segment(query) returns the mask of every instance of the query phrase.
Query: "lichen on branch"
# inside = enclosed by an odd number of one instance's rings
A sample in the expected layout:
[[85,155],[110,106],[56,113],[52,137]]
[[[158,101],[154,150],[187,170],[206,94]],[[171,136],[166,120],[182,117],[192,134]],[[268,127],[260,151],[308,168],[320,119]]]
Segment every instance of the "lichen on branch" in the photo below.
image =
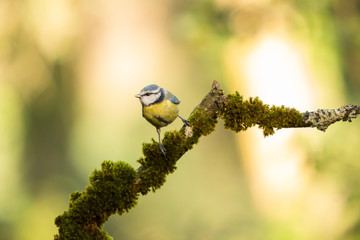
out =
[[317,129],[325,132],[328,127],[332,124],[339,121],[346,121],[350,122],[357,117],[360,113],[360,106],[352,105],[347,105],[336,109],[319,109],[316,111],[303,113],[303,122],[304,126],[309,127],[316,127]]
[[101,228],[111,215],[117,213],[121,215],[136,205],[139,194],[146,195],[150,190],[154,191],[160,188],[166,181],[166,176],[176,170],[176,162],[199,141],[199,137],[208,135],[214,131],[219,117],[224,120],[224,127],[236,132],[244,131],[248,128],[256,125],[263,130],[264,136],[272,135],[277,130],[283,128],[314,127],[325,132],[329,125],[341,120],[350,122],[360,114],[360,106],[349,105],[333,110],[320,110],[302,113],[293,108],[272,106],[265,104],[257,97],[246,100],[237,92],[225,96],[219,84],[214,80],[211,90],[189,116],[189,126],[184,126],[178,131],[170,131],[165,133],[162,143],[166,149],[165,157],[159,149],[159,143],[152,140],[152,143],[144,143],[142,148],[144,156],[138,160],[140,167],[136,170],[126,163],[106,161],[102,163],[100,170],[95,170],[89,178],[90,184],[84,191],[72,193],[68,210],[56,218],[55,223],[59,228],[59,233],[55,236],[55,240],[76,240],[80,239],[87,240],[94,239],[98,240],[113,239]]

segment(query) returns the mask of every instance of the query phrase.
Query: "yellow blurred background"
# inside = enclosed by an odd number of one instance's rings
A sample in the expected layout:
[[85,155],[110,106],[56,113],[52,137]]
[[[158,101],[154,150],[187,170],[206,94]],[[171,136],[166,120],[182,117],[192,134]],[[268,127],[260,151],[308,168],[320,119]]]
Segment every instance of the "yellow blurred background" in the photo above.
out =
[[[155,129],[141,117],[141,105],[134,96],[146,85],[155,82],[178,96],[181,102],[181,116],[187,117],[209,90],[213,80],[219,81],[226,93],[240,92],[245,98],[259,96],[265,103],[298,108],[302,112],[319,108],[336,108],[346,104],[360,104],[360,3],[356,0],[293,1],[289,0],[182,0],[129,1],[3,0],[0,4],[0,240],[52,239],[57,230],[54,224],[54,218],[67,209],[70,193],[75,190],[82,191],[88,183],[88,176],[103,160],[124,161],[137,168],[143,142],[148,142],[157,137]],[[161,189],[140,198],[137,206],[122,216],[112,216],[104,227],[114,239],[180,239],[277,239],[360,239],[360,120],[356,119],[353,123],[336,123],[324,133],[314,129],[284,129],[265,139],[256,127],[238,134],[223,129],[220,121],[214,134],[201,138],[200,143],[177,163],[178,168]],[[180,129],[182,123],[178,120],[163,130]]]

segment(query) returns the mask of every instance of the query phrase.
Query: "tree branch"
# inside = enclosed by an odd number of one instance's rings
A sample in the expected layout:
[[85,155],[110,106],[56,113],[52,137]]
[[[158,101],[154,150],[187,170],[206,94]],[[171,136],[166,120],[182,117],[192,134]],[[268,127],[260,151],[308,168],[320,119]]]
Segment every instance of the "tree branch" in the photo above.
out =
[[316,111],[303,113],[303,123],[304,127],[316,127],[317,129],[325,132],[328,127],[332,124],[338,121],[346,121],[350,122],[360,114],[360,106],[352,105],[347,105],[336,109],[320,109]]
[[75,192],[71,194],[69,209],[55,219],[55,223],[59,228],[59,234],[55,235],[55,240],[86,239],[113,239],[101,228],[112,214],[118,213],[120,215],[136,205],[139,194],[146,195],[150,190],[154,191],[159,188],[165,183],[167,175],[176,169],[176,162],[199,141],[199,137],[209,135],[214,129],[219,117],[223,119],[225,128],[238,132],[256,125],[263,130],[264,136],[272,135],[277,130],[282,128],[315,127],[324,132],[330,125],[340,120],[349,122],[360,114],[360,106],[349,105],[333,110],[320,110],[302,113],[293,108],[270,106],[264,103],[257,97],[244,101],[242,96],[238,92],[225,96],[219,84],[214,80],[211,90],[194,110],[188,120],[191,126],[184,126],[178,131],[165,132],[163,144],[167,151],[165,156],[161,153],[158,142],[143,143],[143,157],[138,160],[141,166],[136,170],[124,162],[118,162],[104,161],[101,166],[101,170],[95,170],[89,178],[91,184],[82,192]]

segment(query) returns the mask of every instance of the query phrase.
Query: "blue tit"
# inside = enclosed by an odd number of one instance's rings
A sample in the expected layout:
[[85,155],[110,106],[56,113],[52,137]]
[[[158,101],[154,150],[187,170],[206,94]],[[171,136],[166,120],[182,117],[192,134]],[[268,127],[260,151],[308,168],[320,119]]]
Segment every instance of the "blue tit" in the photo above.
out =
[[182,120],[184,124],[188,125],[188,121],[182,118],[178,115],[179,111],[179,107],[178,106],[180,102],[175,95],[164,89],[154,84],[152,84],[145,87],[141,90],[139,94],[135,95],[135,97],[139,98],[142,105],[142,113],[143,117],[155,127],[158,134],[159,141],[159,145],[160,149],[165,156],[165,151],[166,151],[161,142],[160,135],[160,128],[166,126],[174,121],[178,117]]

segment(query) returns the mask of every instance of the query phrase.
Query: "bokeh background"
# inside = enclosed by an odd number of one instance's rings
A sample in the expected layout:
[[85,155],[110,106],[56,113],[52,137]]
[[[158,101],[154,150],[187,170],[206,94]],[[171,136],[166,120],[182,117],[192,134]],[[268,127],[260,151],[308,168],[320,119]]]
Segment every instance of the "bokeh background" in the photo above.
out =
[[[174,93],[181,101],[181,115],[186,118],[209,90],[213,80],[217,80],[228,94],[237,90],[247,98],[258,96],[266,103],[294,107],[302,111],[324,108],[336,108],[346,104],[360,104],[360,2],[356,0],[181,0],[135,0],[83,1],[61,0],[1,0],[0,5],[0,240],[52,239],[57,232],[53,219],[67,209],[71,191],[82,191],[88,183],[88,176],[103,160],[124,161],[137,168],[143,142],[148,142],[157,137],[155,129],[141,117],[141,105],[134,96],[147,84],[156,83]],[[166,184],[157,192],[140,197],[137,207],[122,216],[113,215],[104,227],[114,239],[195,239],[296,239],[360,239],[360,118],[352,123],[337,123],[323,133],[314,129],[284,129],[267,138],[256,128],[237,134],[223,129],[221,121],[214,133],[201,139],[198,145],[180,160],[176,172],[168,177]],[[180,129],[182,123],[178,120],[163,130]]]

